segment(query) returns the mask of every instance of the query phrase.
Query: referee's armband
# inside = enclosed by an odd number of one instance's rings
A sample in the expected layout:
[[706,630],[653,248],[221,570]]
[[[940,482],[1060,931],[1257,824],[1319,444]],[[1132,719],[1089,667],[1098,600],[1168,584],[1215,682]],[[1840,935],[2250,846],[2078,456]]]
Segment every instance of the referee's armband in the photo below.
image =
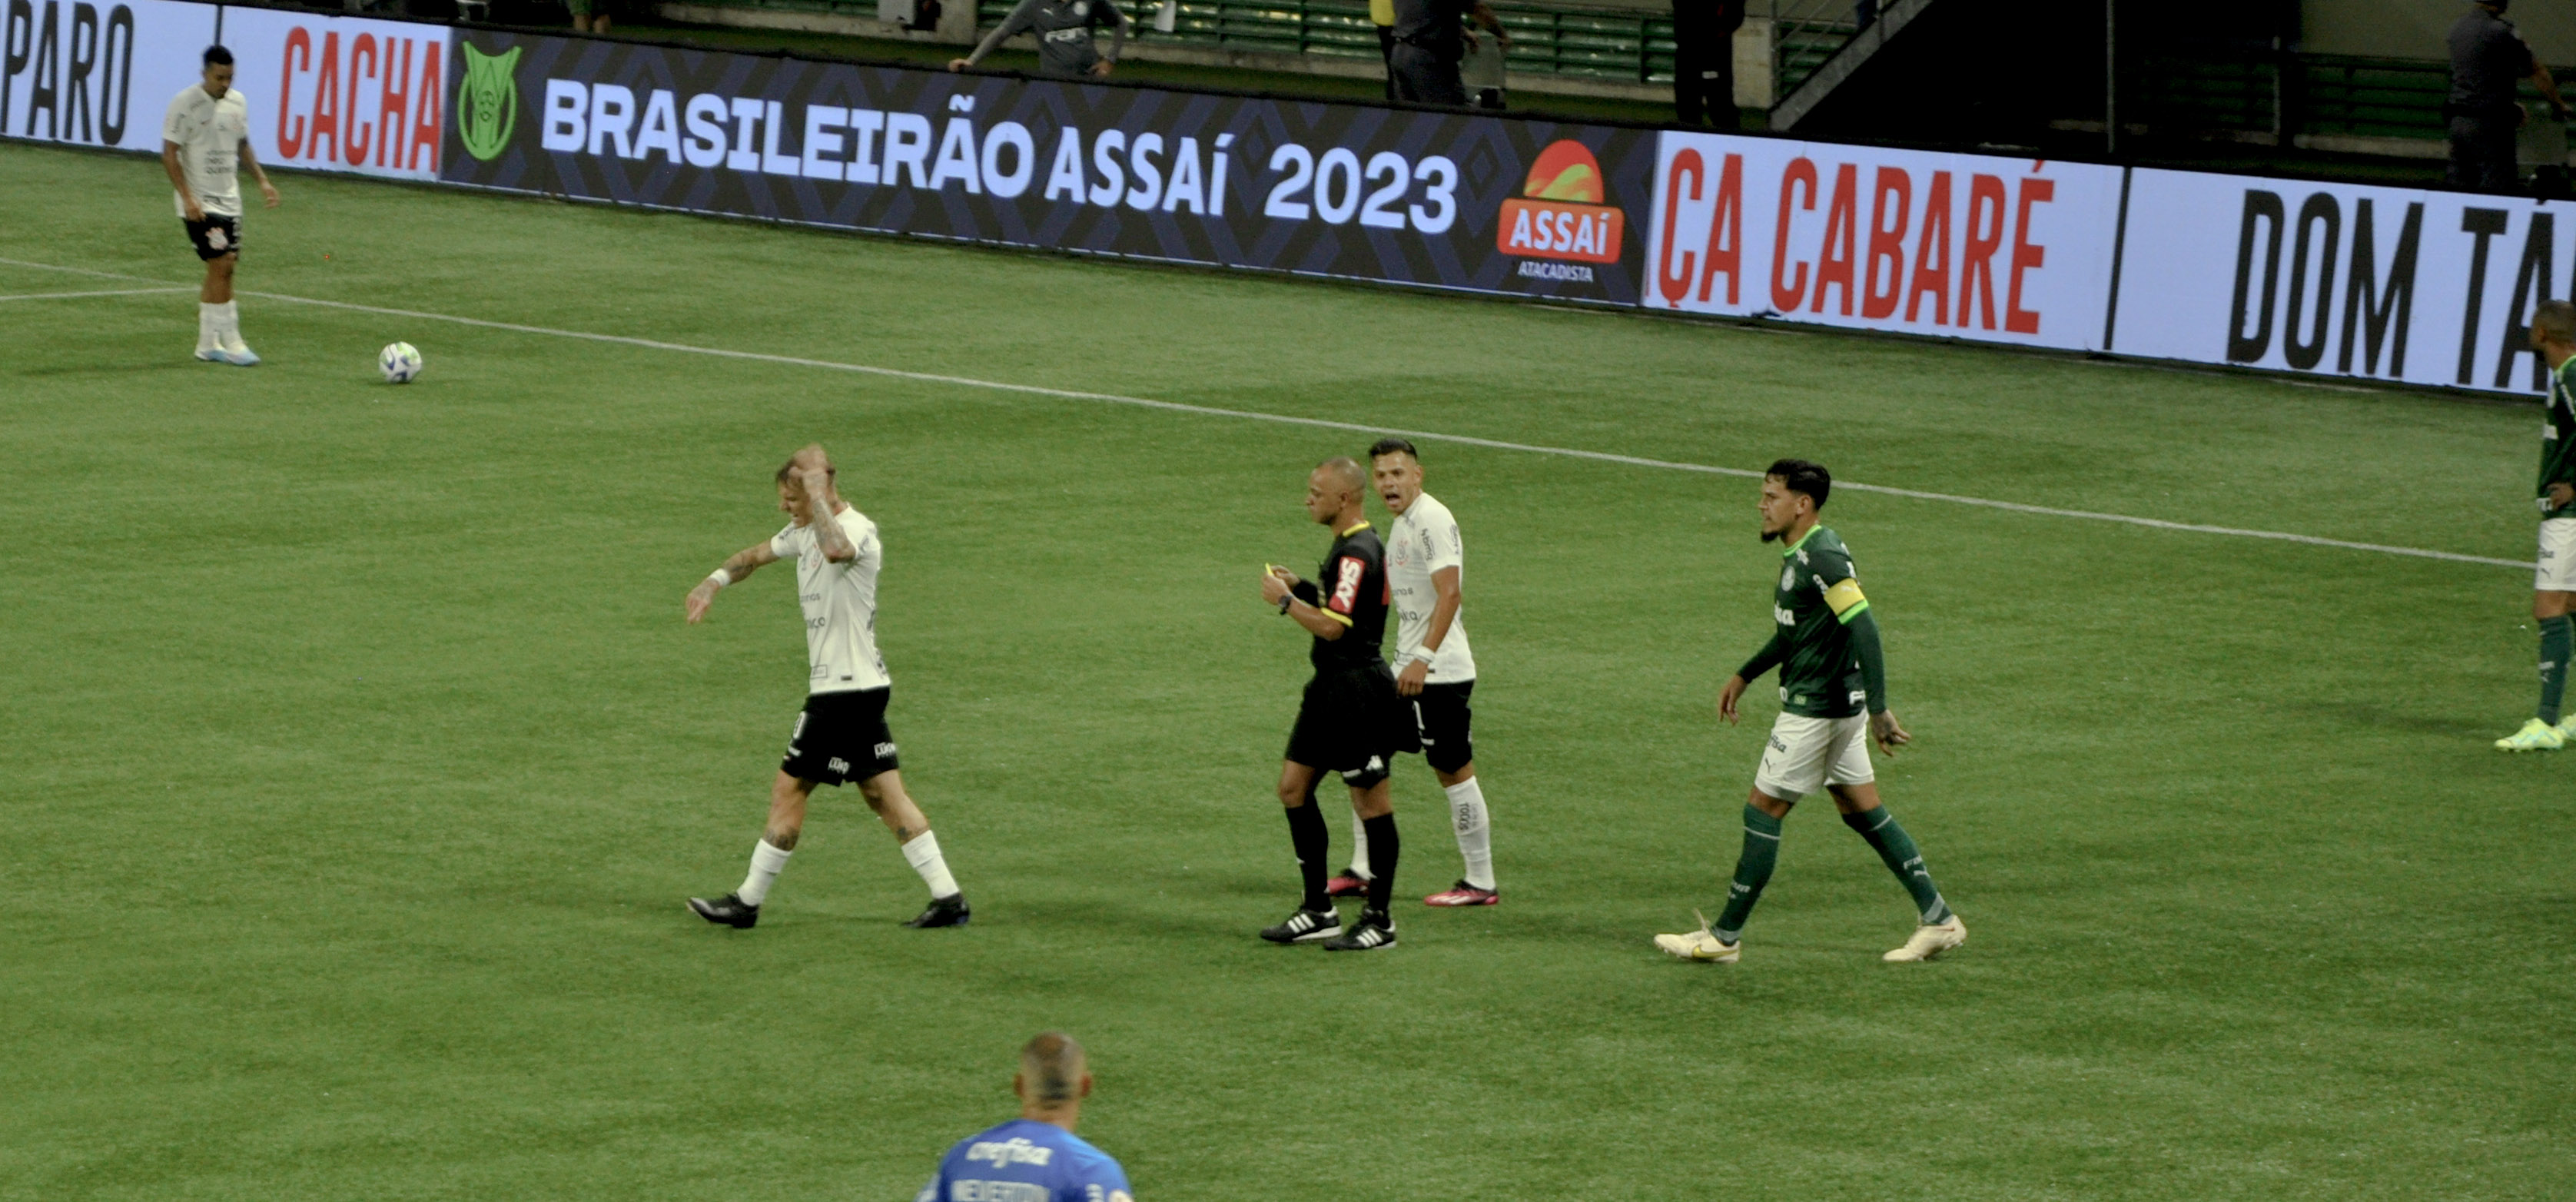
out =
[[1847,578],[1822,589],[1822,597],[1839,622],[1847,624],[1869,608],[1869,604],[1855,578]]

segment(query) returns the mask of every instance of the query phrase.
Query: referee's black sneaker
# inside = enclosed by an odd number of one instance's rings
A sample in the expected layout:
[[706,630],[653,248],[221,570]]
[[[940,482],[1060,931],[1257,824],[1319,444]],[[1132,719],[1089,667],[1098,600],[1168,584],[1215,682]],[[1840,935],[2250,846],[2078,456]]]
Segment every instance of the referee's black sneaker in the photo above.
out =
[[746,904],[734,893],[729,893],[721,898],[712,900],[697,898],[687,899],[689,909],[708,922],[747,930],[756,924],[759,912],[759,906]]
[[1345,933],[1324,943],[1325,951],[1374,950],[1393,946],[1396,942],[1396,935],[1389,915],[1385,911],[1364,909],[1358,921]]
[[1340,934],[1343,930],[1337,911],[1331,908],[1320,910],[1309,910],[1301,907],[1282,922],[1260,931],[1260,937],[1271,942],[1286,944],[1302,943],[1329,939]]
[[971,912],[961,892],[932,900],[928,907],[918,916],[901,924],[907,927],[919,929],[962,926],[967,925],[971,916]]

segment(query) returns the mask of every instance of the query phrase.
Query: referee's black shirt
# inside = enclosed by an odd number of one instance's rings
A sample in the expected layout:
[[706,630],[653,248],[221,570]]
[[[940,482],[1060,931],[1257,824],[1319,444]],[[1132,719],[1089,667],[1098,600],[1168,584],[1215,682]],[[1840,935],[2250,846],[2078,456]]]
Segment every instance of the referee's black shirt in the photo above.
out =
[[1313,583],[1298,590],[1298,596],[1347,628],[1338,639],[1313,638],[1310,661],[1319,672],[1330,670],[1371,669],[1385,673],[1382,645],[1391,599],[1382,542],[1369,523],[1362,521],[1338,534]]

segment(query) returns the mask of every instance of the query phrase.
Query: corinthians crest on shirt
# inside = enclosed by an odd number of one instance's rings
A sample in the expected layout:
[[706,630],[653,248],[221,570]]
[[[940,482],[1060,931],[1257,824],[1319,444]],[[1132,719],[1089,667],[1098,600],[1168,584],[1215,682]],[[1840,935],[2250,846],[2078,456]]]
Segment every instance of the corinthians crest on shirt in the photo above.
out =
[[[1620,260],[1624,233],[1624,211],[1606,203],[1606,185],[1598,162],[1589,148],[1574,140],[1561,140],[1544,147],[1531,166],[1521,196],[1504,200],[1497,219],[1497,246],[1503,253],[1516,257],[1572,263],[1610,263]],[[1523,263],[1519,275],[1590,280],[1590,268],[1548,269],[1537,263]]]

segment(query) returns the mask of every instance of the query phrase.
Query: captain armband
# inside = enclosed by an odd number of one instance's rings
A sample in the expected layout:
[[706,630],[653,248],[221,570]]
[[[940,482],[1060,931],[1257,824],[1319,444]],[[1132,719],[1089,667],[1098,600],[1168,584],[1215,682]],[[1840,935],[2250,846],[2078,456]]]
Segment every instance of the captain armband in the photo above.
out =
[[1823,600],[1841,623],[1847,624],[1869,608],[1869,604],[1855,578],[1847,578],[1825,588],[1822,593]]

